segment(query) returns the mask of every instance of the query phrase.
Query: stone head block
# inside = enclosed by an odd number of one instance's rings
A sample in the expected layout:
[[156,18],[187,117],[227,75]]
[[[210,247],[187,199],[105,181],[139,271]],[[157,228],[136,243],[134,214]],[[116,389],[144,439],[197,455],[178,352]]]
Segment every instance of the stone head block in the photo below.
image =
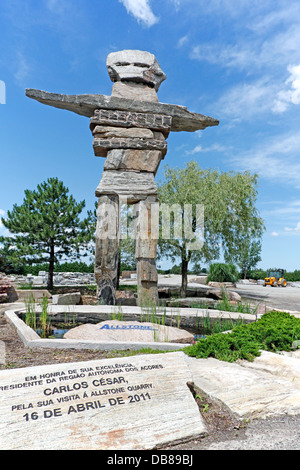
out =
[[118,52],[110,53],[107,58],[107,67],[110,78],[114,82],[122,81],[130,82],[143,83],[149,86],[154,87],[157,92],[161,83],[167,78],[153,54],[147,51],[131,50],[124,50]]

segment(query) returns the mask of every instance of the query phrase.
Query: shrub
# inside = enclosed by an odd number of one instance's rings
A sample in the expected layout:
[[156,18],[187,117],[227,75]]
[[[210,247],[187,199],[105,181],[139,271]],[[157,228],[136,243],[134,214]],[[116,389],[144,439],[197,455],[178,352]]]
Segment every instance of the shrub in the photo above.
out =
[[258,270],[251,270],[248,277],[255,280],[260,280],[264,279],[267,275],[267,271],[260,269],[256,269]]
[[[90,273],[94,273],[94,264],[87,264],[81,261],[76,261],[74,262],[66,262],[59,264],[60,263],[55,264],[54,268],[54,272],[73,272]],[[48,272],[49,266],[46,262],[45,264],[28,265],[23,267],[23,274],[25,275],[30,274],[34,275],[38,275],[39,271],[44,271]]]
[[261,317],[257,322],[236,326],[231,333],[218,333],[201,339],[191,346],[184,348],[184,352],[188,355],[198,358],[204,358],[213,357],[222,361],[233,362],[239,359],[243,359],[251,361],[261,354],[260,351],[263,350],[274,352],[281,351],[291,351],[293,342],[300,339],[300,319],[294,317],[285,312],[268,312]]
[[207,281],[208,282],[212,281],[219,282],[231,282],[236,283],[239,278],[239,274],[236,267],[232,264],[216,263],[210,265],[209,270]]
[[292,272],[286,272],[285,275],[285,279],[288,281],[293,282],[300,281],[300,270],[296,270]]

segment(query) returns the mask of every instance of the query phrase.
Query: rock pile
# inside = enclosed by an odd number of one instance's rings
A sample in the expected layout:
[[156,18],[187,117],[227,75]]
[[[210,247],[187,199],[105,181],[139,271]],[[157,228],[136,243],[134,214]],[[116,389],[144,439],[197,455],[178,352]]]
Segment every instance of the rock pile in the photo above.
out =
[[[67,272],[55,272],[53,279],[55,286],[68,286],[91,285],[95,285],[95,277],[94,273]],[[37,276],[30,274],[26,276],[18,275],[9,276],[11,281],[20,285],[32,285],[32,287],[38,287],[47,286],[48,277],[48,273],[44,271],[40,271]]]
[[13,302],[17,299],[17,295],[15,290],[10,279],[7,278],[5,274],[0,273],[0,304],[2,303],[9,302]]

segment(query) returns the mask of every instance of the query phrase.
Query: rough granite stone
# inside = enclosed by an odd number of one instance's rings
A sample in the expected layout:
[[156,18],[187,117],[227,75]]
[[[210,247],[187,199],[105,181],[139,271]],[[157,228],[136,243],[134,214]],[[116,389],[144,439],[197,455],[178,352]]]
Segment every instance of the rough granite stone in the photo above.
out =
[[113,82],[123,81],[130,82],[144,83],[153,87],[154,87],[157,92],[161,83],[167,78],[153,54],[147,51],[133,50],[125,50],[111,53],[107,57],[106,63],[109,75]]
[[161,151],[145,150],[141,152],[140,150],[128,149],[117,149],[108,151],[106,160],[104,166],[104,170],[130,170],[150,172],[156,174],[158,168],[160,163],[163,158],[163,155]]
[[108,150],[115,149],[125,149],[148,150],[157,150],[161,151],[164,156],[167,152],[167,142],[165,141],[153,139],[129,138],[119,138],[115,137],[107,138],[101,138],[95,137],[93,141],[93,145],[95,156],[106,157]]
[[107,170],[103,172],[102,178],[95,192],[97,198],[105,194],[114,194],[124,196],[128,198],[128,203],[134,203],[146,198],[149,195],[157,195],[157,188],[153,173],[146,172],[122,171]]
[[150,129],[154,131],[161,131],[166,138],[168,136],[171,128],[172,121],[172,117],[151,113],[151,114],[135,112],[129,112],[116,110],[96,109],[94,115],[90,120],[90,128],[92,132],[97,125],[104,125],[122,127],[130,128],[130,127]]
[[102,299],[102,302],[108,305],[115,305],[115,291],[117,284],[118,269],[119,249],[119,203],[118,196],[114,195],[104,195],[99,200],[97,215],[96,237],[95,258],[95,277],[97,284],[97,292],[98,298]]
[[113,137],[122,138],[133,138],[154,139],[154,134],[150,129],[142,128],[126,128],[122,127],[104,126],[97,125],[92,132],[95,137],[104,138],[109,138]]
[[186,107],[169,104],[135,100],[97,94],[75,95],[69,95],[50,93],[45,91],[30,89],[26,89],[26,96],[36,100],[43,104],[71,111],[90,118],[94,115],[95,110],[102,109],[141,113],[158,114],[172,117],[172,123],[171,130],[176,132],[181,131],[192,132],[204,129],[210,126],[217,126],[219,121],[211,117],[196,113],[189,112]]
[[40,366],[0,371],[1,400],[0,405],[0,434],[1,450],[111,450],[111,456],[117,456],[114,451],[131,450],[150,450],[173,441],[196,438],[208,433],[196,402],[187,384],[192,380],[191,371],[186,367],[182,351],[164,354],[144,355],[128,358],[117,358]]
[[116,82],[113,84],[111,96],[115,96],[117,97],[136,100],[157,102],[159,101],[156,93],[155,89],[149,86],[140,83],[122,82]]
[[190,343],[194,342],[194,335],[182,329],[174,327],[148,322],[111,320],[107,320],[96,324],[87,323],[71,329],[64,335],[64,339],[80,339],[85,340],[131,342],[153,342],[157,341],[161,342]]

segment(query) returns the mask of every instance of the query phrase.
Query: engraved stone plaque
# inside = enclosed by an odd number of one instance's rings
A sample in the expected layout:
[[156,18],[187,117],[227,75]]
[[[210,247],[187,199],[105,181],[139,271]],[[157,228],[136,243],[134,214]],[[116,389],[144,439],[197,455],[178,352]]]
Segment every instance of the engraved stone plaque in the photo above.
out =
[[118,358],[5,370],[0,372],[0,449],[5,450],[135,450],[152,449],[161,444],[206,434],[206,430],[197,405],[187,384],[192,379],[182,351],[163,354],[143,355],[125,358]]

